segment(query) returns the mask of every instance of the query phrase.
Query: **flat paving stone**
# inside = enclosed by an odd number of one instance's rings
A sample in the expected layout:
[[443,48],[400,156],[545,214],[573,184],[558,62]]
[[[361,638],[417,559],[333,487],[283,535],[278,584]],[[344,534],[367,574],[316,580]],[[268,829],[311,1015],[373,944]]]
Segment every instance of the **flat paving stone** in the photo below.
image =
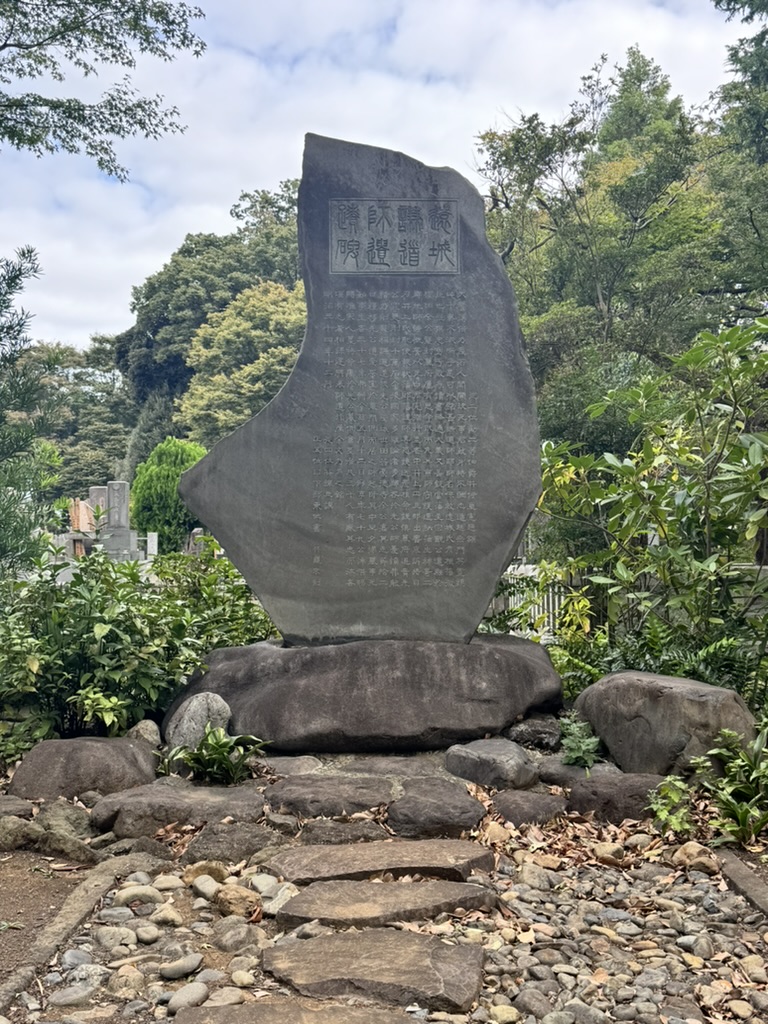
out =
[[404,1006],[414,1002],[429,1009],[456,1012],[466,1012],[481,992],[483,952],[480,946],[453,946],[433,937],[385,929],[322,936],[280,945],[264,951],[263,968],[280,980],[288,983],[303,995],[318,997],[360,995]]
[[303,923],[317,919],[323,924],[340,927],[379,927],[394,921],[424,920],[442,913],[451,913],[458,908],[469,910],[494,908],[496,901],[495,894],[479,885],[446,881],[402,882],[381,883],[334,880],[313,883],[283,906],[277,915],[277,923],[282,928],[293,928]]
[[394,796],[393,783],[385,778],[373,776],[313,775],[290,775],[267,788],[264,795],[275,812],[298,814],[306,818],[319,817],[331,817],[351,814],[390,803]]
[[310,999],[269,996],[261,998],[256,1002],[237,1006],[217,1007],[207,1006],[180,1010],[175,1019],[180,1024],[406,1024],[414,1019],[401,1011],[371,1007],[357,1007]]
[[474,870],[489,871],[494,868],[494,854],[489,850],[469,840],[430,840],[390,842],[386,841],[332,846],[303,846],[281,852],[263,865],[267,870],[299,885],[307,885],[312,882],[339,879],[362,880],[377,874],[388,872],[395,876],[418,874],[457,881],[465,881]]

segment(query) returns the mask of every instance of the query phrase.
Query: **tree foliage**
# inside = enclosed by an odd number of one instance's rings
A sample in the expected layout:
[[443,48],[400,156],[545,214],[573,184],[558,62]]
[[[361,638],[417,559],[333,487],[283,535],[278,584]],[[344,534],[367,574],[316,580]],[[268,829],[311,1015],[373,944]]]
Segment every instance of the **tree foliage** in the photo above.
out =
[[169,437],[154,449],[147,460],[138,466],[131,490],[131,520],[140,531],[157,531],[159,552],[165,554],[181,550],[189,532],[200,524],[183,503],[178,494],[178,485],[182,472],[191,467],[205,455],[205,449],[195,443]]
[[[634,353],[642,367],[645,359],[662,366],[668,353],[681,352],[692,336],[720,312],[727,267],[719,258],[719,225],[716,198],[701,169],[701,139],[694,119],[678,97],[671,96],[668,79],[655,64],[632,47],[623,66],[606,78],[605,58],[583,79],[580,94],[562,123],[547,126],[537,114],[522,116],[505,130],[484,132],[479,138],[490,192],[489,229],[504,257],[518,295],[532,366],[544,405],[566,377],[587,403],[600,397],[580,368],[592,347],[610,374],[615,363],[618,381],[625,372],[628,353]],[[557,421],[553,409],[545,412],[551,438],[573,438],[570,420]]]
[[[86,152],[104,172],[123,180],[128,174],[117,158],[112,141],[138,134],[151,139],[180,129],[176,107],[164,108],[162,96],[143,96],[133,87],[129,73],[94,102],[75,96],[62,96],[58,85],[75,74],[87,79],[104,67],[133,70],[140,53],[169,62],[177,52],[189,51],[199,56],[205,46],[190,24],[204,15],[200,8],[183,3],[154,0],[151,4],[140,0],[45,0],[3,0],[0,4],[0,88],[0,127],[0,142],[40,155],[60,150],[69,153]],[[20,81],[48,81],[47,96],[35,91],[21,92]]]
[[110,480],[123,478],[123,462],[131,429],[136,420],[137,411],[122,376],[114,364],[114,338],[96,335],[87,349],[81,350],[65,345],[37,345],[30,351],[30,358],[49,367],[50,381],[58,396],[59,406],[48,437],[58,450],[60,461],[56,482],[49,492],[50,497],[86,497],[90,486],[102,485]]
[[30,340],[27,334],[29,314],[15,307],[15,301],[26,280],[37,275],[39,268],[35,251],[27,247],[18,250],[15,259],[0,258],[0,575],[25,564],[39,552],[41,543],[35,532],[46,523],[50,510],[41,493],[51,482],[57,462],[55,451],[38,438],[48,429],[55,402],[48,385],[48,365],[29,359]]
[[243,194],[231,213],[241,223],[236,231],[226,235],[204,234],[189,235],[163,268],[133,290],[132,310],[136,317],[134,325],[117,337],[117,364],[130,382],[137,400],[142,405],[151,394],[159,392],[175,398],[184,392],[195,371],[187,359],[193,334],[211,314],[222,311],[243,291],[262,281],[272,281],[291,289],[298,279],[298,248],[296,218],[296,181],[287,181],[274,193],[263,191]]
[[209,447],[254,415],[277,394],[292,369],[304,334],[306,315],[303,287],[299,284],[292,290],[269,281],[243,291],[222,313],[213,314],[195,333],[187,360],[196,373],[180,402],[176,421],[185,426],[191,439]]
[[[639,638],[650,639],[656,650],[655,670],[748,687],[756,704],[768,696],[764,689],[768,627],[764,606],[768,581],[754,564],[758,538],[768,523],[768,437],[765,427],[768,411],[768,319],[758,319],[754,324],[730,328],[718,334],[704,332],[687,351],[674,359],[671,371],[607,396],[590,411],[597,417],[614,407],[638,432],[629,453],[584,454],[567,444],[544,444],[544,512],[553,517],[585,523],[602,543],[570,560],[566,569],[587,584],[593,614],[614,641],[633,644],[634,668],[653,668],[654,664],[639,664]],[[732,662],[750,662],[743,678],[717,679],[706,659],[719,660],[728,652]]]

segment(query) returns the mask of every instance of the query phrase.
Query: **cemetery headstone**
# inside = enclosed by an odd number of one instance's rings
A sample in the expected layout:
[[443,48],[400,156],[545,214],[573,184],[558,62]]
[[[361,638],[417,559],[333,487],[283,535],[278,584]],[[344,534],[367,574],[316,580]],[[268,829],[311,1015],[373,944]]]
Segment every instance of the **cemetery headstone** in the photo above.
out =
[[263,411],[220,443],[181,479],[183,500],[219,540],[266,607],[289,644],[316,644],[363,639],[469,641],[519,540],[540,493],[539,451],[533,385],[521,344],[513,291],[500,261],[485,238],[483,201],[477,191],[454,170],[427,166],[398,152],[308,135],[299,198],[299,228],[309,321],[301,352],[287,384]]

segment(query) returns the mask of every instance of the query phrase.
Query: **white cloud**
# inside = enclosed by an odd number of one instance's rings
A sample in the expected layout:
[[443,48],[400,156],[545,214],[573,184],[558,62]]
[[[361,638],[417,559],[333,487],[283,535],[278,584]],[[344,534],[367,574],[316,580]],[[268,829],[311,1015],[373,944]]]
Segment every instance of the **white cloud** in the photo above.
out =
[[687,102],[702,102],[725,77],[725,46],[747,30],[737,23],[728,24],[707,0],[458,0],[288,0],[268,5],[244,0],[202,0],[209,14],[200,31],[210,45],[201,60],[185,56],[170,65],[141,61],[134,78],[138,87],[179,107],[188,131],[156,142],[129,140],[119,146],[120,159],[131,168],[131,184],[108,182],[87,159],[60,155],[39,159],[4,149],[0,202],[0,255],[26,242],[37,246],[45,274],[25,290],[24,305],[34,312],[33,336],[84,345],[91,333],[120,331],[131,324],[130,290],[163,265],[188,232],[232,230],[228,210],[243,189],[275,188],[281,179],[299,176],[304,133],[309,131],[402,150],[426,162],[452,166],[472,178],[477,134],[520,110],[537,111],[552,121],[560,117],[576,94],[580,78],[604,52],[616,64],[633,44],[658,62]]

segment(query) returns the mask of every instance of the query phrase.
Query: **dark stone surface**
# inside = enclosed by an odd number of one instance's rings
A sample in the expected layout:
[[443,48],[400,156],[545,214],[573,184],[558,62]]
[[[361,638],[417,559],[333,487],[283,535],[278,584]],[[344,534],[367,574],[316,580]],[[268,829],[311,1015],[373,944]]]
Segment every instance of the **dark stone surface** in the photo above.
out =
[[271,741],[270,751],[388,751],[438,748],[498,732],[532,707],[560,705],[563,690],[546,651],[540,644],[510,636],[487,636],[462,644],[423,641],[364,641],[319,647],[285,648],[269,642],[214,651],[207,658],[208,672],[193,678],[168,711],[166,721],[190,694],[208,690],[220,693],[232,710],[231,729],[237,733],[251,733]]
[[537,765],[537,769],[540,781],[548,785],[555,785],[569,787],[578,782],[592,778],[600,778],[607,776],[614,778],[622,773],[616,765],[609,762],[598,762],[592,765],[588,770],[583,767],[564,763],[562,759],[563,754],[555,754],[539,758]]
[[284,836],[265,826],[251,822],[236,822],[231,823],[219,822],[209,822],[197,836],[192,840],[181,858],[181,863],[186,864],[209,860],[218,860],[237,863],[268,847],[278,846],[287,842]]
[[31,819],[33,816],[33,811],[34,807],[31,801],[25,800],[18,797],[4,795],[0,795],[0,817],[9,816],[25,819]]
[[180,1024],[411,1024],[413,1017],[398,1010],[378,1008],[371,1006],[354,1007],[349,1005],[309,999],[265,996],[256,1002],[230,1006],[185,1008],[179,1011],[174,1019]]
[[649,772],[661,774],[677,774],[687,771],[691,757],[706,754],[714,745],[719,731],[724,728],[732,729],[748,740],[755,736],[754,718],[741,697],[733,691],[687,679],[663,676],[644,672],[624,671],[610,674],[582,691],[575,703],[575,708],[590,724],[624,772]]
[[42,799],[54,801],[60,796],[70,799],[89,790],[97,790],[103,794],[111,794],[154,781],[158,756],[149,744],[142,740],[124,738],[86,738],[46,740],[38,744],[25,755],[8,788],[9,795],[30,799]]
[[385,779],[365,776],[351,777],[340,775],[292,775],[268,787],[263,794],[274,812],[296,814],[306,817],[331,817],[348,815],[390,803],[393,797],[393,784]]
[[337,928],[355,927],[360,928],[382,927],[396,921],[423,921],[445,913],[452,914],[458,907],[467,910],[491,909],[495,907],[497,898],[491,890],[479,885],[438,880],[407,884],[334,880],[314,883],[288,901],[276,914],[278,927],[287,930],[313,920]]
[[564,797],[536,791],[503,790],[495,794],[493,798],[494,808],[508,821],[516,826],[526,823],[543,824],[566,812],[566,801]]
[[389,835],[377,822],[370,820],[363,820],[344,822],[338,822],[322,818],[309,820],[305,823],[299,836],[299,842],[306,845],[343,845],[361,842],[369,842],[388,839]]
[[469,841],[446,839],[372,842],[330,847],[301,846],[281,852],[264,863],[268,870],[300,886],[316,881],[339,879],[364,880],[388,871],[395,877],[417,873],[424,876],[465,882],[473,871],[487,871],[492,869],[495,863],[493,851]]
[[185,502],[216,535],[290,643],[321,643],[337,639],[402,638],[468,641],[488,606],[498,577],[507,566],[540,492],[539,446],[532,381],[520,340],[514,297],[507,273],[485,238],[483,198],[464,178],[448,168],[429,168],[401,153],[308,135],[299,203],[300,237],[308,310],[307,334],[292,375],[276,398],[183,476],[180,489]]
[[449,748],[445,757],[445,767],[450,773],[487,787],[524,789],[534,785],[538,778],[536,768],[523,748],[516,743],[500,737],[476,740],[464,745],[455,745]]
[[547,751],[555,751],[560,748],[561,740],[559,720],[553,715],[534,714],[524,720],[509,727],[504,733],[505,737],[525,747],[530,747]]
[[112,830],[119,839],[140,836],[152,836],[158,829],[174,822],[180,824],[202,824],[229,816],[238,821],[256,821],[263,816],[264,799],[260,790],[254,783],[245,783],[237,787],[199,786],[173,778],[158,780],[151,784],[105,797],[94,806],[91,817],[93,826],[101,831]]
[[328,935],[266,949],[263,955],[263,968],[304,995],[322,997],[349,995],[383,1000],[403,1007],[416,1001],[422,1006],[451,1013],[468,1011],[479,994],[482,980],[483,950],[478,946],[451,946],[433,937],[395,931],[391,929],[369,930]]
[[573,784],[568,801],[568,810],[584,813],[594,810],[596,819],[618,824],[626,819],[641,820],[652,816],[648,809],[648,793],[663,781],[663,776],[653,774],[639,773],[627,774],[616,774],[594,775]]
[[404,794],[390,805],[388,811],[388,825],[397,835],[407,838],[449,837],[457,838],[464,832],[475,827],[485,815],[485,808],[479,801],[470,796],[465,787],[445,779],[431,778],[404,779],[403,786]]

